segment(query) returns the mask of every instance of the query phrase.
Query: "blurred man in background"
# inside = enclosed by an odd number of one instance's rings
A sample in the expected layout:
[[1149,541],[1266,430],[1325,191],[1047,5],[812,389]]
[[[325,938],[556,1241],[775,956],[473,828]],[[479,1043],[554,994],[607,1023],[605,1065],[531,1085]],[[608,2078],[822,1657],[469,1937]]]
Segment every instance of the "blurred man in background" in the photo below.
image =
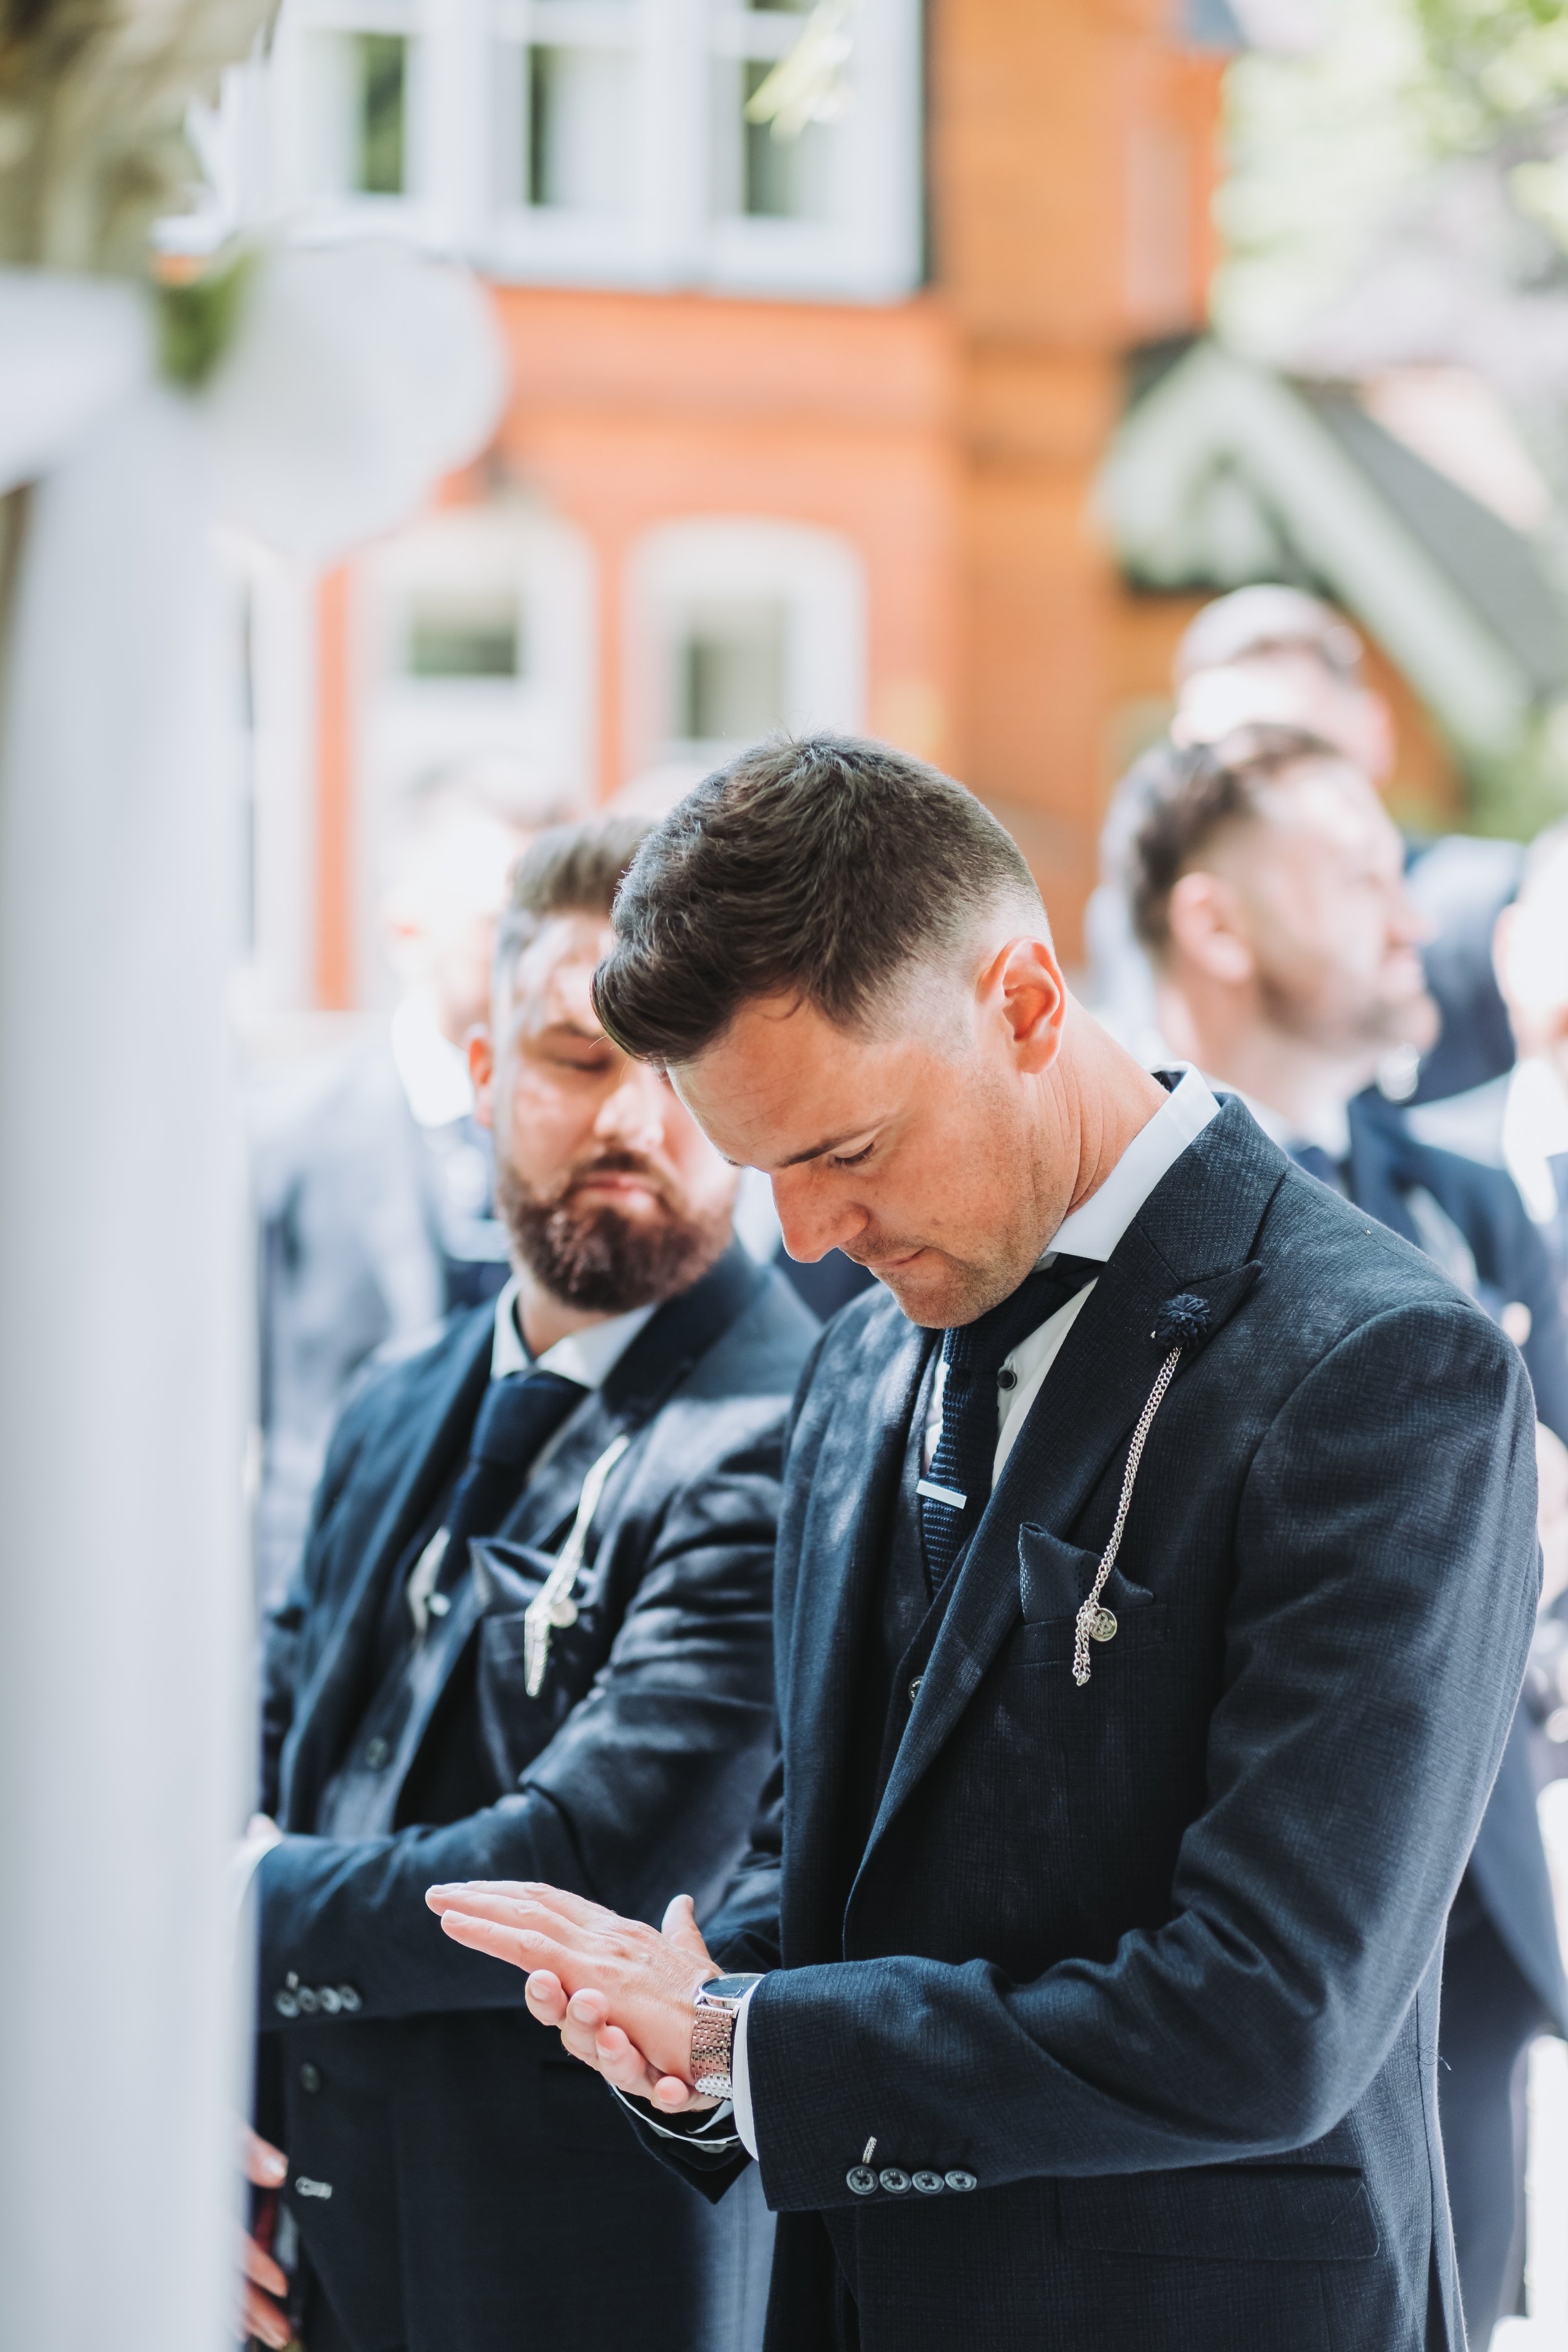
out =
[[[1392,781],[1395,747],[1392,713],[1367,677],[1363,642],[1344,617],[1323,601],[1292,586],[1260,583],[1237,590],[1205,605],[1186,629],[1174,657],[1172,740],[1182,746],[1213,743],[1247,724],[1280,724],[1303,729],[1332,745],[1382,791]],[[1408,887],[1414,903],[1428,919],[1424,951],[1428,990],[1439,1008],[1440,1026],[1417,1075],[1414,1053],[1384,1069],[1384,1083],[1422,1101],[1454,1096],[1494,1078],[1510,1066],[1514,1048],[1491,965],[1491,936],[1498,914],[1516,889],[1523,854],[1514,843],[1457,835],[1406,844]],[[1120,873],[1125,828],[1117,795],[1105,831],[1106,881],[1091,901],[1089,934],[1098,982],[1117,1033],[1130,1039],[1158,1027],[1152,980],[1131,929]]]
[[[760,2339],[772,2232],[757,2192],[718,2212],[643,2161],[617,2109],[526,2015],[520,1976],[475,1965],[432,1929],[423,1894],[432,1876],[549,1877],[650,1920],[682,1889],[710,1900],[737,1859],[773,1747],[771,1584],[785,1413],[817,1326],[787,1286],[732,1241],[737,1171],[709,1145],[660,1073],[630,1061],[604,1035],[588,997],[616,887],[644,827],[623,818],[547,832],[521,861],[500,931],[490,1021],[470,1041],[479,1115],[496,1135],[497,1192],[516,1270],[498,1300],[452,1318],[429,1348],[378,1368],[356,1391],[335,1431],[299,1580],[268,1624],[264,1720],[259,1866],[260,2128],[289,2155],[285,2212],[303,2248],[291,2309],[312,2352],[744,2351]],[[253,2255],[247,2324],[270,2345],[288,2341],[289,2321],[257,2291],[271,2276]],[[615,2259],[605,2259],[605,2210],[615,2212]]]
[[[1542,1488],[1561,1516],[1564,1438],[1568,1438],[1568,1341],[1547,1254],[1508,1176],[1415,1141],[1400,1110],[1370,1086],[1391,1050],[1428,1048],[1439,1022],[1416,950],[1425,928],[1404,887],[1402,845],[1370,780],[1332,744],[1294,727],[1246,727],[1215,744],[1152,751],[1128,780],[1127,872],[1137,933],[1159,975],[1165,1020],[1208,1076],[1240,1093],[1259,1122],[1299,1162],[1432,1256],[1521,1347],[1532,1375],[1547,1460]],[[1447,1930],[1442,2008],[1440,2101],[1461,2283],[1470,2341],[1483,2347],[1507,2302],[1521,2226],[1515,2106],[1522,2052],[1537,2033],[1568,2032],[1568,2007],[1522,1718],[1517,1721]]]
[[507,1277],[505,1236],[493,1209],[489,1139],[475,1122],[465,1040],[487,1014],[489,955],[509,872],[529,836],[513,779],[477,764],[443,772],[415,793],[395,838],[381,909],[384,952],[401,993],[387,1027],[343,1053],[268,1077],[253,1090],[253,1183],[259,1234],[259,1417],[263,1449],[255,1538],[258,1605],[276,1604],[296,1563],[332,1418],[350,1378],[378,1347],[427,1331],[447,1314],[493,1297]]

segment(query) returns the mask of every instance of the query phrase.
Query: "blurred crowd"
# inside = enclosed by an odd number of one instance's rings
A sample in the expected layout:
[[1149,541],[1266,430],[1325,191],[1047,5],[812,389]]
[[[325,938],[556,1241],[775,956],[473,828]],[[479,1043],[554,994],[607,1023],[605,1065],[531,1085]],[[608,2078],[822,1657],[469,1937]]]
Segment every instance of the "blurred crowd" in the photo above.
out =
[[[1520,2305],[1523,2263],[1524,2069],[1533,2038],[1568,2031],[1568,2004],[1535,1800],[1568,1762],[1568,822],[1530,844],[1402,835],[1383,803],[1395,752],[1391,714],[1368,682],[1359,637],[1342,615],[1294,587],[1257,585],[1221,598],[1199,613],[1178,649],[1170,732],[1141,756],[1115,791],[1104,831],[1102,879],[1089,907],[1088,997],[1107,1025],[1152,1068],[1188,1062],[1233,1095],[1301,1166],[1437,1262],[1521,1349],[1535,1389],[1545,1575],[1540,1624],[1518,1722],[1448,1927],[1442,2025],[1441,2115],[1470,2340]],[[381,919],[398,1001],[381,1031],[304,1075],[271,1076],[255,1097],[254,1159],[259,1250],[263,1465],[256,1540],[260,1605],[278,1622],[300,1551],[336,1415],[363,1368],[424,1347],[434,1327],[502,1293],[516,1256],[498,1200],[493,1125],[478,1118],[469,1038],[489,1018],[495,929],[517,861],[560,811],[520,811],[481,768],[436,775],[410,804],[385,885]],[[734,1231],[755,1263],[775,1262],[815,1317],[826,1318],[869,1278],[841,1256],[799,1267],[783,1255],[765,1188],[745,1181],[734,1206]]]

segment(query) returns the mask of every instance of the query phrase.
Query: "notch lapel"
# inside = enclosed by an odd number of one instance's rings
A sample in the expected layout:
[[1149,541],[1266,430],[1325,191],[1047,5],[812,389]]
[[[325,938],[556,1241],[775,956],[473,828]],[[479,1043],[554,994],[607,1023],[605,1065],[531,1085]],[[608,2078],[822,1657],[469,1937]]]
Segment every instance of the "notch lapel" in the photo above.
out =
[[927,1364],[941,1335],[911,1324],[889,1301],[887,1332],[869,1334],[853,1365],[856,1377],[835,1401],[832,1423],[816,1460],[802,1529],[788,1654],[778,1662],[780,1714],[789,1766],[786,1778],[785,1949],[814,1958],[837,1955],[845,1879],[837,1877],[840,1813],[857,1719],[858,1688],[872,1602],[900,1475],[910,1421]]
[[1247,1296],[1258,1271],[1247,1259],[1266,1206],[1289,1163],[1233,1100],[1175,1162],[1122,1237],[1037,1397],[958,1573],[868,1845],[866,1862],[948,1738],[1020,1612],[1018,1528],[1028,1521],[1063,1538],[1138,1419],[1166,1350],[1153,1336],[1158,1309],[1176,1291],[1196,1292],[1211,1303],[1210,1338]]
[[282,1814],[286,1826],[307,1828],[355,1701],[378,1622],[386,1577],[433,1507],[453,1459],[467,1443],[487,1380],[493,1338],[493,1311],[476,1313],[469,1330],[459,1334],[448,1360],[437,1376],[426,1412],[422,1441],[410,1444],[403,1471],[386,1501],[334,1627],[300,1701],[282,1759]]

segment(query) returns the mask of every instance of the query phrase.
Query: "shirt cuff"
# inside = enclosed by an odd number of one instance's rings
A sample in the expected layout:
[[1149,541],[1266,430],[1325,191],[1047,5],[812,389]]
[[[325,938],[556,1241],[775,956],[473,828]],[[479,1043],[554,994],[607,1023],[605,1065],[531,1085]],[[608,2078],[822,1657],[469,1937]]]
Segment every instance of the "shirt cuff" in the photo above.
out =
[[714,2109],[697,2116],[676,2116],[668,2123],[659,2121],[648,2101],[627,2095],[612,2084],[606,2085],[626,2111],[660,2137],[721,2152],[742,2145],[733,2133],[724,2133],[720,2127],[732,2117],[731,2103],[726,2100]]
[[754,1982],[743,1995],[736,2013],[731,2066],[735,2127],[742,2143],[753,2160],[760,2160],[751,2093],[747,2048],[748,2010],[758,1985]]

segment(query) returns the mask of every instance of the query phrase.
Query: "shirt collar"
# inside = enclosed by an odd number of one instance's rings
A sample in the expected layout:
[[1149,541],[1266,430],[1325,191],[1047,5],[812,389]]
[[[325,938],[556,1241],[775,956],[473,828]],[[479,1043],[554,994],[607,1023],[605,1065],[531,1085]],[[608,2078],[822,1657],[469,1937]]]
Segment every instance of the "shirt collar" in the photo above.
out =
[[514,1275],[497,1297],[490,1370],[492,1380],[534,1370],[550,1371],[595,1391],[602,1386],[621,1357],[657,1309],[650,1304],[567,1335],[536,1359],[530,1354],[521,1338],[515,1310],[520,1286]]
[[1097,1191],[1066,1218],[1053,1237],[1048,1255],[1063,1252],[1091,1260],[1107,1261],[1154,1189],[1188,1146],[1217,1114],[1220,1107],[1209,1087],[1196,1070],[1188,1066],[1152,1117],[1133,1139]]

